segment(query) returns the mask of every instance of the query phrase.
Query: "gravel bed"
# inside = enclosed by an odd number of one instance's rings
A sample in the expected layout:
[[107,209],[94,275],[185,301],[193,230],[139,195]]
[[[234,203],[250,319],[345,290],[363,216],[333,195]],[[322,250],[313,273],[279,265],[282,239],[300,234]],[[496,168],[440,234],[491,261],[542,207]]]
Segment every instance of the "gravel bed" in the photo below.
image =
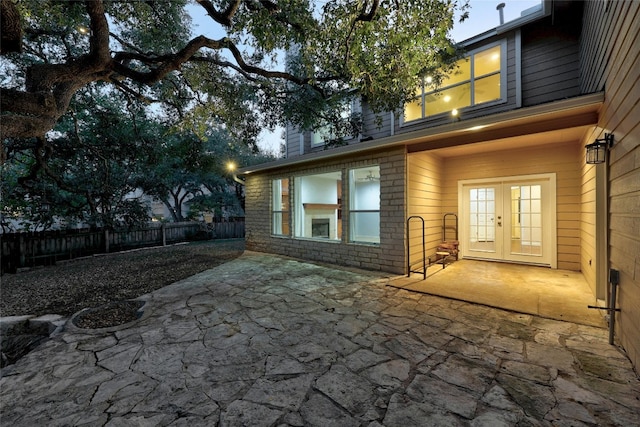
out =
[[[244,252],[244,239],[196,242],[185,244],[137,250],[73,260],[52,266],[36,268],[14,274],[4,274],[0,279],[0,316],[7,316],[57,314],[67,318],[85,308],[105,307],[103,314],[111,317],[107,323],[112,324],[124,319],[117,319],[117,311],[112,310],[108,315],[107,307],[115,307],[113,303],[135,298],[205,270],[209,269],[236,258]],[[102,327],[96,320],[92,321],[85,316],[88,327]],[[120,310],[123,317],[132,310]],[[98,317],[100,311],[94,311]]]

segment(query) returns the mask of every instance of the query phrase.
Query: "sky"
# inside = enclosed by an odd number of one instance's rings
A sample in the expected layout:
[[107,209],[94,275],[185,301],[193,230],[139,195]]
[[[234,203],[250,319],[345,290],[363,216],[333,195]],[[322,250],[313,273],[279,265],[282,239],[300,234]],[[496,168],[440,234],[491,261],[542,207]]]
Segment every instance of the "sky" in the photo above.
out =
[[537,6],[541,5],[541,0],[470,0],[469,18],[461,23],[456,22],[452,31],[453,39],[457,42],[463,41],[475,35],[479,34],[496,27],[500,24],[499,17],[499,13],[496,8],[499,3],[506,3],[503,10],[504,16],[504,21],[508,22],[520,17],[522,11]]
[[[456,21],[451,34],[454,41],[461,42],[471,37],[496,27],[500,24],[499,11],[495,8],[502,2],[506,3],[503,10],[505,23],[520,17],[522,11],[541,4],[541,0],[470,0],[469,18],[461,23]],[[274,154],[278,154],[281,141],[282,129],[278,129],[274,132],[265,131],[261,134],[258,145],[264,150]],[[211,24],[211,20],[198,10],[192,15],[197,26],[196,32],[214,38],[224,37],[224,33],[216,30]],[[202,9],[197,4],[193,8]]]

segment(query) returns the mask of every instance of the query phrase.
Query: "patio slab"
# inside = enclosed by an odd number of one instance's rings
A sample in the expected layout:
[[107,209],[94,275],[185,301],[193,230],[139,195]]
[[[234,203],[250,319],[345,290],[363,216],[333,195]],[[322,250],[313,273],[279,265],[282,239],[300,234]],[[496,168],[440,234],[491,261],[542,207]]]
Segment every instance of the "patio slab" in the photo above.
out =
[[408,290],[485,305],[548,318],[601,327],[606,327],[603,310],[589,309],[589,305],[596,306],[598,303],[583,276],[580,272],[514,264],[471,260],[465,259],[448,264],[444,269],[439,265],[428,267],[426,280],[421,274],[413,274],[409,277],[405,276],[395,276],[391,282],[392,286]]
[[98,330],[80,329],[67,322],[66,328],[4,371],[0,380],[1,424],[17,426],[50,425],[277,426],[534,425],[638,425],[640,410],[640,382],[622,350],[607,344],[607,329],[491,308],[487,306],[413,292],[389,286],[390,278],[378,274],[319,266],[282,257],[248,252],[240,258],[144,296],[144,314],[139,320],[120,327]]

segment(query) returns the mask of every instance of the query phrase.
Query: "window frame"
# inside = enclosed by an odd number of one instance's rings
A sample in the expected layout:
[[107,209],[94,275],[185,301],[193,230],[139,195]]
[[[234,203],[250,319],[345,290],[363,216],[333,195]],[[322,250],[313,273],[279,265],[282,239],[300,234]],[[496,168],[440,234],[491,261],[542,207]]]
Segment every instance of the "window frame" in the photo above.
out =
[[[331,243],[342,243],[344,234],[344,222],[342,219],[342,212],[344,208],[344,201],[342,195],[342,188],[344,184],[344,173],[342,169],[318,173],[311,173],[293,177],[293,217],[291,235],[294,239],[319,241]],[[308,214],[312,220],[313,215],[305,212],[305,204],[316,205],[326,204],[331,205],[336,205],[334,221],[336,237],[331,237],[331,224],[329,231],[330,235],[328,238],[322,237],[305,236],[306,220]],[[314,202],[304,201],[302,196],[303,188],[303,184],[302,180],[318,176],[334,175],[335,174],[339,175],[336,179],[336,200],[333,204],[328,201]]]
[[[380,218],[381,207],[380,186],[381,173],[379,164],[375,164],[362,167],[349,168],[347,174],[349,181],[349,243],[361,244],[378,245],[380,244],[380,227],[381,223]],[[378,209],[357,209],[355,208],[357,200],[356,195],[356,175],[357,171],[370,171],[373,169],[377,169],[378,197],[377,203]],[[357,239],[356,232],[356,227],[358,223],[356,219],[357,214],[361,214],[363,213],[377,213],[378,217],[377,232],[378,232],[376,240],[365,240]]]
[[[282,178],[272,179],[271,184],[271,235],[281,237],[291,237],[291,183],[290,178],[286,177]],[[276,207],[276,188],[275,190],[276,183],[279,183],[280,201],[281,208],[288,208],[285,210],[277,210]],[[286,179],[286,186],[289,196],[288,202],[286,204],[282,202],[283,193],[283,183]],[[287,214],[287,232],[281,231],[277,232],[277,225],[279,224],[280,228],[283,228],[283,214]],[[276,219],[279,215],[281,220],[277,224]]]
[[[406,103],[403,109],[400,117],[401,125],[405,125],[418,123],[442,117],[452,113],[449,111],[440,112],[432,115],[425,115],[426,104],[425,100],[427,96],[450,89],[462,86],[466,84],[470,84],[470,104],[459,108],[458,111],[478,108],[482,108],[507,102],[507,40],[503,39],[469,51],[463,58],[470,60],[470,77],[466,79],[447,86],[442,86],[435,90],[425,91],[426,84],[423,76],[422,80],[421,91],[420,95],[413,98],[411,102],[419,100],[421,109],[421,117],[410,120],[405,120]],[[476,55],[496,47],[500,45],[500,70],[478,76],[475,75],[475,61],[471,61]],[[500,75],[500,98],[478,103],[475,102],[475,82],[494,75]]]
[[[345,138],[346,141],[352,141],[359,138],[358,136],[344,135],[334,135],[328,132],[327,131],[328,125],[324,125],[317,130],[310,132],[311,144],[310,142],[311,148],[323,147],[329,140],[340,138]],[[354,97],[347,105],[349,111],[344,111],[344,115],[343,118],[352,118],[363,111],[359,97]],[[328,134],[325,136],[322,134]]]

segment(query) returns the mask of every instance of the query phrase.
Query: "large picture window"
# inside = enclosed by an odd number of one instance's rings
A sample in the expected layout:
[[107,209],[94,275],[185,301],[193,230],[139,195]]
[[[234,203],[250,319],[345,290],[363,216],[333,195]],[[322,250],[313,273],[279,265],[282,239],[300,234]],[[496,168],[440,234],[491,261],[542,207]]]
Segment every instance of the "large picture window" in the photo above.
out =
[[289,188],[289,179],[277,179],[272,181],[272,234],[277,235],[290,235],[289,224],[289,211],[290,207]]
[[371,243],[380,243],[380,169],[377,165],[364,168],[350,170],[349,181],[350,185],[349,200],[350,214],[349,218],[350,230],[350,241],[354,242]]
[[341,171],[321,174],[312,175],[295,178],[294,182],[295,194],[295,237],[320,239],[325,240],[342,240],[342,192],[341,188],[342,182]]
[[429,76],[424,77],[422,84],[416,91],[416,97],[405,105],[404,118],[405,122],[416,120],[466,107],[499,100],[505,98],[503,81],[504,75],[502,71],[505,62],[503,56],[503,45],[499,44],[490,48],[477,51],[458,61],[454,71],[442,80],[439,90]]

